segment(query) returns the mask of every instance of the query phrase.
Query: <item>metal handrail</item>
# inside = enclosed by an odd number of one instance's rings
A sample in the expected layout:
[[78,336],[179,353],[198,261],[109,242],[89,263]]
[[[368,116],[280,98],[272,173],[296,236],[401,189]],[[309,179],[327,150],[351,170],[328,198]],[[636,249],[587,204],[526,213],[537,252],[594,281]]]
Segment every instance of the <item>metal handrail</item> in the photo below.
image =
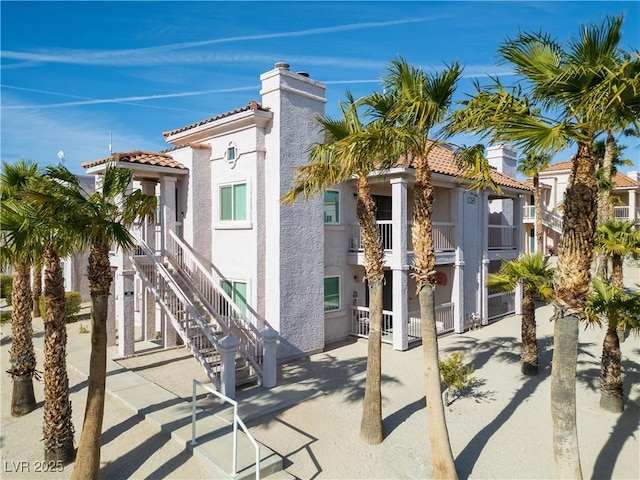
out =
[[[205,321],[194,307],[163,265],[157,259],[147,244],[139,237],[134,232],[132,234],[137,243],[138,252],[144,254],[150,261],[153,268],[164,280],[174,296],[183,306],[187,314],[191,317],[213,347],[219,353],[219,342]],[[153,282],[148,278],[143,270],[136,260],[135,256],[130,256],[132,264],[140,277],[157,299],[159,304],[167,315],[176,331],[184,333],[184,340],[191,348],[196,350],[202,359],[204,358],[201,353],[199,347],[189,340],[187,333],[183,332],[183,328],[174,314],[162,298],[161,294],[156,288]],[[220,380],[210,367],[204,365],[203,361],[200,362],[209,374],[209,378],[218,386],[220,385]]]
[[[204,306],[213,314],[218,323],[227,334],[231,333],[239,342],[239,351],[251,365],[258,376],[262,376],[261,356],[263,348],[261,335],[256,326],[248,320],[231,298],[218,283],[211,273],[206,269],[189,248],[170,230],[170,241],[167,250],[168,257],[172,264],[182,270],[194,287],[194,291],[199,297]],[[210,287],[218,298],[223,299],[226,306],[232,310],[226,315],[214,306],[215,300],[205,293],[201,285],[197,285],[197,279],[190,276],[194,273],[201,275],[206,282],[207,292]],[[195,268],[196,272],[186,272],[183,264],[187,263],[187,257],[189,262]]]
[[256,480],[260,480],[260,456],[259,445],[244,423],[238,415],[238,403],[234,400],[215,390],[193,378],[192,401],[192,435],[191,446],[197,446],[196,435],[196,394],[198,385],[227,403],[231,404],[234,410],[233,417],[233,444],[232,453],[233,457],[232,462],[232,476],[237,476],[237,426],[239,425],[255,448],[256,454],[255,458],[256,462],[256,472],[255,476]]

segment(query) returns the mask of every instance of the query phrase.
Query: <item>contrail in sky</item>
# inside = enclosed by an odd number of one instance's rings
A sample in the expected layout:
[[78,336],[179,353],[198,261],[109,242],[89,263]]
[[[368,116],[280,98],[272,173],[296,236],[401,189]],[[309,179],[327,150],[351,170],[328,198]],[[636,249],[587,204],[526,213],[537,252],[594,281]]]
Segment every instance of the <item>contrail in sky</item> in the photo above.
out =
[[[0,51],[0,56],[4,58],[32,62],[70,63],[77,64],[110,64],[120,64],[123,60],[128,64],[132,62],[134,55],[142,55],[145,64],[155,63],[149,54],[157,52],[161,54],[157,61],[161,62],[168,51],[179,50],[216,44],[269,39],[306,36],[357,30],[423,22],[437,18],[422,17],[409,19],[380,22],[369,22],[314,28],[305,30],[230,37],[192,42],[187,42],[165,45],[131,49],[100,51],[62,50],[61,53],[35,53],[11,51]],[[7,68],[12,65],[4,65],[3,68]]]

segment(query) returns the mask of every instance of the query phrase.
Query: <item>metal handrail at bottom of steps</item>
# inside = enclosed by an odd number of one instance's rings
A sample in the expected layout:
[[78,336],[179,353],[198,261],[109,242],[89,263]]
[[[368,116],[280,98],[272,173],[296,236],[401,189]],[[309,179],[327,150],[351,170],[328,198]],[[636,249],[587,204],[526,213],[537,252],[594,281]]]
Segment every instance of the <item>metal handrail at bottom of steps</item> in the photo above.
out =
[[255,476],[256,480],[260,480],[260,454],[259,445],[244,423],[238,415],[238,403],[234,400],[193,378],[192,405],[192,435],[191,446],[197,446],[196,435],[196,401],[197,387],[199,386],[216,396],[225,402],[233,405],[233,444],[232,453],[233,457],[232,462],[232,476],[237,476],[237,446],[238,424],[240,426],[254,447],[256,452],[256,472]]

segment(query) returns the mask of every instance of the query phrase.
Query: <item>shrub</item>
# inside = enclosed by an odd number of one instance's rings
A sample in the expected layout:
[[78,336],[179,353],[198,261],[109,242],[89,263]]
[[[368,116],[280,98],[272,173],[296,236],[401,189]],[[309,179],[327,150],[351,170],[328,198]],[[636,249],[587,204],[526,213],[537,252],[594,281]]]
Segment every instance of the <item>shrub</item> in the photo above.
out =
[[470,376],[474,369],[474,365],[464,365],[464,355],[460,352],[454,352],[443,360],[439,360],[439,365],[442,383],[447,387],[443,393],[445,404],[450,405],[455,398],[449,399],[453,389],[459,391],[472,385],[476,379]]
[[13,277],[10,275],[2,274],[0,277],[0,298],[6,298],[8,303],[11,303],[12,287]]
[[[67,323],[75,321],[74,316],[79,313],[82,301],[80,292],[74,291],[65,291],[66,309],[66,319]],[[45,311],[45,304],[44,295],[42,295],[39,300],[40,310],[44,317]]]

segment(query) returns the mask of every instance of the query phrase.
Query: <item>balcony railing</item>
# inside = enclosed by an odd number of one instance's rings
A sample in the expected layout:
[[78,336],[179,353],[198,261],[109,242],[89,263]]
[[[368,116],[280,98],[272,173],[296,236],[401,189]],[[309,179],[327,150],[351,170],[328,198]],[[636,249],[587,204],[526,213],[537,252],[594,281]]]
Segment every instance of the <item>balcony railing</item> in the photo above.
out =
[[489,225],[488,228],[489,232],[488,241],[488,245],[489,249],[514,249],[517,247],[516,236],[516,227],[512,225]]
[[499,293],[488,294],[488,315],[489,319],[493,319],[499,317],[516,312],[515,311],[515,292],[510,292],[504,293]]
[[525,205],[523,208],[523,221],[528,222],[534,221],[535,219],[535,205]]
[[[432,222],[433,230],[434,248],[436,252],[454,251],[454,243],[454,239],[455,227],[453,223],[445,222]],[[381,239],[383,250],[388,251],[393,250],[392,234],[393,232],[393,225],[391,220],[378,220],[377,224]],[[352,225],[352,234],[350,248],[351,251],[363,251],[363,246],[361,232],[359,225]],[[408,230],[407,241],[407,251],[412,253],[413,249],[411,234],[411,221],[407,225]]]
[[[618,220],[633,220],[637,221],[640,220],[640,208],[636,208],[634,213],[631,211],[631,207],[627,206],[615,206],[614,209],[615,218]],[[635,216],[632,214],[635,213]]]
[[[354,306],[352,309],[352,317],[350,330],[350,334],[368,339],[369,329],[369,308],[364,306]],[[382,329],[382,342],[387,343],[392,343],[393,339],[393,312],[389,311],[383,310]]]
[[[352,309],[351,324],[349,333],[359,337],[368,338],[369,330],[369,308],[364,306],[354,306]],[[435,307],[437,333],[440,334],[446,333],[454,330],[454,303],[448,302]],[[408,326],[407,331],[409,343],[421,340],[421,320],[420,311],[413,311],[408,314]],[[393,343],[393,312],[389,311],[383,310],[382,331],[382,341],[386,343]]]

